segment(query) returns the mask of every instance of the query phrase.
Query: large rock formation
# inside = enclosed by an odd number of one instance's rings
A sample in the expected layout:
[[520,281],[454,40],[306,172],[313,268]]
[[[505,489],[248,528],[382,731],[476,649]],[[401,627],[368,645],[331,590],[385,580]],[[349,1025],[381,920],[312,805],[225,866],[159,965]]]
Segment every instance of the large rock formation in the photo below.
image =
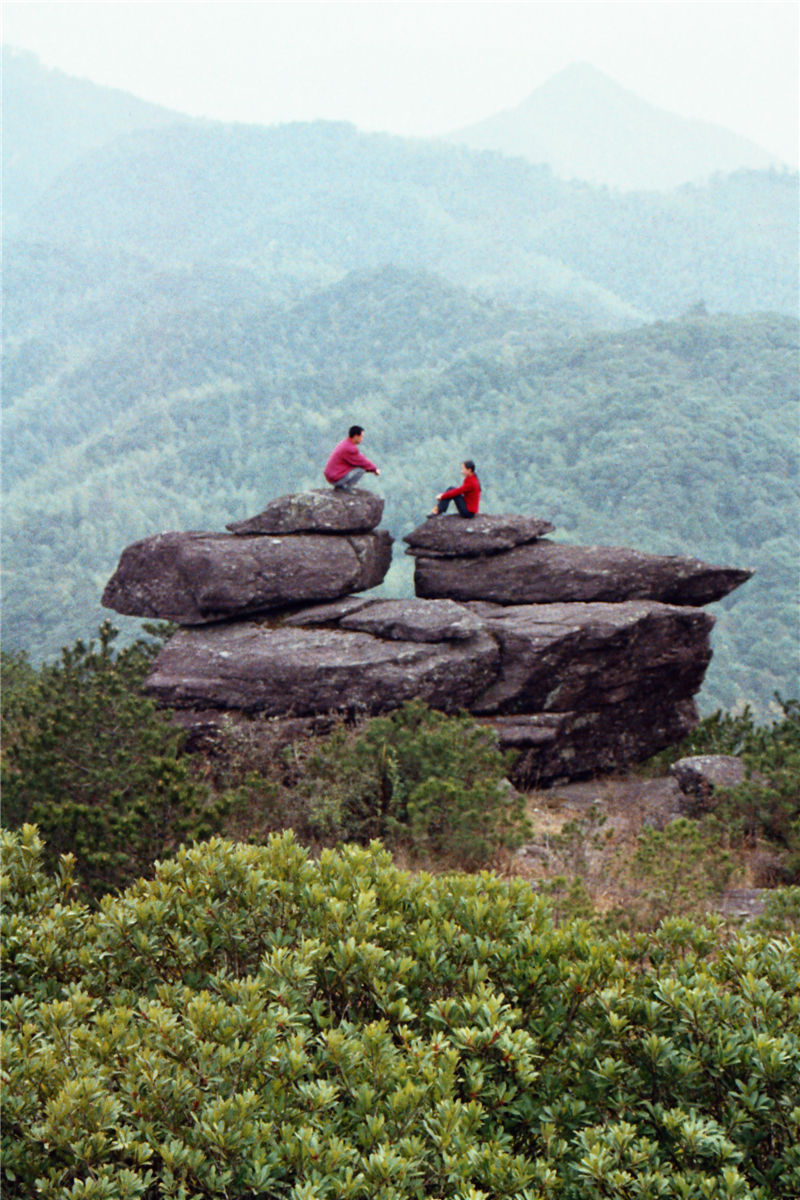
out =
[[[489,600],[504,604],[544,604],[562,601],[602,601],[619,602],[638,599],[653,599],[677,605],[704,605],[720,599],[749,578],[752,572],[710,565],[693,558],[651,555],[626,548],[566,546],[543,540],[513,546],[475,558],[468,550],[446,557],[421,539],[427,527],[404,539],[415,559],[415,589],[418,596],[462,600]],[[443,517],[434,524],[446,527],[454,518]]]
[[250,712],[272,717],[313,717],[338,709],[379,713],[416,696],[441,711],[469,710],[496,727],[501,746],[521,752],[513,777],[518,782],[583,775],[644,758],[687,734],[698,719],[691,697],[699,687],[710,655],[707,637],[714,619],[702,611],[646,602],[616,605],[546,605],[504,609],[480,605],[464,606],[448,601],[371,601],[367,599],[306,609],[273,623],[250,621],[179,631],[160,654],[147,686],[168,707],[207,710]]
[[380,585],[390,564],[392,539],[387,532],[354,533],[338,536],[322,533],[241,536],[236,534],[166,532],[128,546],[102,596],[103,605],[123,614],[163,619],[189,626],[278,609],[294,604],[319,602]]
[[214,712],[256,722],[284,723],[294,737],[303,721],[315,724],[335,712],[381,713],[417,696],[442,711],[466,709],[497,731],[501,746],[519,753],[512,777],[518,784],[589,775],[643,759],[688,734],[698,718],[693,701],[711,656],[709,636],[714,619],[699,606],[726,594],[750,575],[693,560],[603,548],[564,547],[540,539],[553,529],[549,522],[525,517],[438,518],[427,522],[405,539],[416,559],[417,600],[389,600],[350,594],[380,582],[388,566],[392,542],[386,533],[348,527],[376,516],[357,492],[355,502],[331,492],[283,497],[254,519],[230,525],[233,534],[167,534],[128,548],[103,600],[120,611],[168,617],[184,625],[158,656],[148,683],[149,692],[182,713],[183,724],[207,724]]

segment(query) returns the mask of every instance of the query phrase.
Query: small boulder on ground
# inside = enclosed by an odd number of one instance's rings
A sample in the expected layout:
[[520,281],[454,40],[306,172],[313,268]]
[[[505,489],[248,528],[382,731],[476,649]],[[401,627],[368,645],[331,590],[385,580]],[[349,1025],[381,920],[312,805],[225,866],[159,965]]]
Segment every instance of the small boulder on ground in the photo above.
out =
[[683,793],[692,796],[711,793],[716,788],[733,788],[744,782],[747,773],[742,758],[730,755],[702,755],[688,757],[678,760],[670,766],[669,772],[677,781]]

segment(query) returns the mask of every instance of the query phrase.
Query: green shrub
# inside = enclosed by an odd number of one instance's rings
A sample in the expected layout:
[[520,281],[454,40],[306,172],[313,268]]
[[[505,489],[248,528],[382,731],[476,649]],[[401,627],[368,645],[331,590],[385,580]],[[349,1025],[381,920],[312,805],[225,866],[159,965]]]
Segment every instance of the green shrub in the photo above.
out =
[[740,830],[742,838],[752,843],[758,838],[762,838],[783,851],[787,882],[800,883],[800,702],[794,700],[781,703],[783,718],[769,727],[753,729],[741,754],[747,770],[747,779],[739,787],[722,791],[715,798],[715,811],[728,825]]
[[730,839],[751,847],[761,838],[781,851],[785,883],[800,883],[800,700],[783,701],[778,695],[777,700],[782,717],[769,726],[756,726],[748,708],[739,716],[717,713],[701,722],[687,740],[651,761],[650,768],[660,769],[684,756],[712,754],[733,754],[742,758],[746,771],[745,782],[734,788],[717,788],[704,804],[724,826]]
[[792,1200],[800,1193],[800,939],[773,935],[721,938],[719,927],[672,919],[652,934],[598,939],[582,921],[555,928],[545,903],[522,881],[504,882],[491,875],[411,876],[398,871],[380,846],[324,852],[315,863],[288,834],[257,848],[214,839],[160,864],[154,877],[88,911],[41,873],[42,847],[33,830],[3,835],[4,901],[13,939],[3,944],[4,974],[11,982],[4,1005],[2,1191],[6,1200],[279,1198],[585,1200],[589,1199]]
[[741,714],[726,713],[720,710],[702,719],[687,737],[681,742],[664,750],[649,760],[649,765],[657,774],[661,774],[673,763],[684,757],[708,755],[740,755],[748,748],[758,731],[750,707],[746,706]]
[[616,914],[621,927],[654,929],[663,921],[672,917],[701,918],[707,911],[711,901],[721,897],[737,867],[730,853],[721,846],[718,830],[685,818],[671,821],[664,830],[646,828],[637,838],[637,845],[629,864],[629,874],[636,889],[635,900],[624,912]]
[[89,895],[97,896],[114,887],[125,886],[185,838],[201,838],[219,829],[225,805],[209,796],[207,789],[192,779],[188,763],[179,756],[183,736],[169,724],[169,714],[161,713],[139,690],[158,644],[141,641],[115,655],[113,644],[118,632],[107,622],[100,627],[98,641],[63,650],[60,662],[35,672],[16,659],[6,660],[3,757],[2,761],[3,825],[11,829],[35,823],[46,840],[48,861],[53,866],[65,852],[74,855],[76,874]]
[[785,934],[793,932],[800,933],[800,887],[795,886],[776,889],[764,895],[765,910],[762,916],[758,917],[754,923],[754,928],[760,932]]
[[487,863],[501,849],[519,846],[527,828],[522,799],[505,779],[510,757],[499,752],[493,731],[477,725],[467,713],[452,717],[430,709],[420,701],[409,702],[387,716],[373,718],[356,731],[340,725],[305,758],[294,789],[307,800],[311,826],[319,836],[365,844],[377,838],[396,849],[402,848],[411,861],[448,860],[467,870]]

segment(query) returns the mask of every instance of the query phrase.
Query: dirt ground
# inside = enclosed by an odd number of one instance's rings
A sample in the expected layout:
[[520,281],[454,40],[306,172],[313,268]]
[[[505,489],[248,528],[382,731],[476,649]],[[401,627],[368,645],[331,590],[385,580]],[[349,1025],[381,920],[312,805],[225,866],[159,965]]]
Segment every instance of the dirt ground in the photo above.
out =
[[[529,878],[534,886],[545,887],[558,878],[581,879],[596,911],[602,912],[637,902],[625,869],[637,847],[637,838],[648,826],[661,830],[683,814],[682,805],[684,798],[676,780],[670,777],[650,779],[628,775],[553,786],[527,794],[526,807],[533,833],[516,856],[512,873]],[[736,867],[723,894],[714,898],[710,907],[736,921],[751,919],[764,911],[763,888],[754,887],[749,855],[736,856]]]

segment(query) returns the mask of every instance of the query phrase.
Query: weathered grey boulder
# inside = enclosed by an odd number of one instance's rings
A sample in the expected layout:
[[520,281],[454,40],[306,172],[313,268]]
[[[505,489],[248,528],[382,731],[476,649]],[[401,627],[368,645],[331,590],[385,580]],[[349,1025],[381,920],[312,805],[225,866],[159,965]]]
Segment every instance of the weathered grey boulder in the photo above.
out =
[[336,626],[342,617],[355,613],[373,605],[377,602],[375,598],[363,594],[356,596],[348,596],[323,604],[305,606],[297,612],[281,617],[281,623],[290,626],[298,626],[302,627],[320,625]]
[[[510,777],[517,787],[531,788],[558,779],[575,779],[615,771],[644,760],[688,735],[698,722],[696,706],[691,698],[662,702],[654,696],[638,696],[617,704],[563,713],[533,714],[526,718],[489,718],[488,723],[497,728],[500,747],[521,752],[510,770]],[[529,737],[525,737],[524,720],[531,721]]]
[[731,788],[743,783],[746,777],[746,769],[742,760],[738,757],[731,755],[702,755],[683,758],[672,764],[669,769],[670,774],[677,780],[682,792],[690,796],[710,795],[717,788]]
[[496,726],[501,745],[521,754],[510,778],[517,784],[615,769],[648,756],[688,734],[698,718],[692,701],[710,656],[708,636],[714,618],[699,610],[645,601],[617,604],[574,604],[507,607],[489,604],[462,605],[449,601],[385,601],[351,597],[267,621],[252,621],[179,631],[159,654],[147,687],[165,705],[183,709],[240,711],[293,719],[352,709],[366,713],[387,712],[414,696],[445,712],[465,708]]
[[540,540],[489,556],[465,559],[416,555],[415,592],[422,598],[449,598],[461,601],[481,599],[506,605],[543,604],[565,601],[593,602],[650,599],[678,605],[700,606],[720,599],[751,577],[752,571],[710,565],[698,559],[647,554],[624,548],[567,546]]
[[282,619],[282,624],[294,627],[326,625],[365,632],[387,639],[429,642],[456,641],[468,639],[485,628],[483,621],[464,606],[448,600],[429,601],[408,599],[383,600],[364,597],[349,597],[333,603],[301,610]]
[[226,529],[237,534],[286,534],[309,532],[336,534],[368,532],[380,524],[384,507],[383,498],[360,488],[351,493],[327,488],[286,495],[271,501],[263,512],[249,519],[227,524]]
[[389,600],[376,603],[356,613],[349,614],[340,621],[340,627],[365,632],[384,639],[434,643],[468,640],[485,629],[484,623],[467,609],[449,600],[426,601],[400,600]]
[[408,545],[406,553],[413,556],[440,557],[474,557],[497,554],[534,541],[555,529],[549,521],[539,518],[514,515],[481,515],[468,519],[457,516],[444,515],[427,521],[403,539]]
[[201,624],[311,602],[329,600],[380,585],[390,565],[392,538],[384,531],[335,537],[322,534],[268,535],[245,536],[196,532],[171,532],[153,536],[126,548],[101,600],[104,606],[125,614],[173,621],[185,625]]
[[497,639],[501,652],[499,677],[472,705],[475,713],[573,713],[613,707],[637,698],[672,704],[698,691],[711,655],[709,636],[715,618],[702,610],[664,605],[653,600],[622,603],[528,605],[491,609],[484,605],[476,606],[488,631]]
[[381,713],[417,696],[439,710],[452,712],[468,706],[496,674],[500,654],[494,640],[483,632],[466,641],[436,643],[377,639],[366,633],[336,629],[276,627],[251,621],[178,631],[159,654],[146,686],[163,704],[177,708],[222,708],[284,716],[302,716],[352,708]]

